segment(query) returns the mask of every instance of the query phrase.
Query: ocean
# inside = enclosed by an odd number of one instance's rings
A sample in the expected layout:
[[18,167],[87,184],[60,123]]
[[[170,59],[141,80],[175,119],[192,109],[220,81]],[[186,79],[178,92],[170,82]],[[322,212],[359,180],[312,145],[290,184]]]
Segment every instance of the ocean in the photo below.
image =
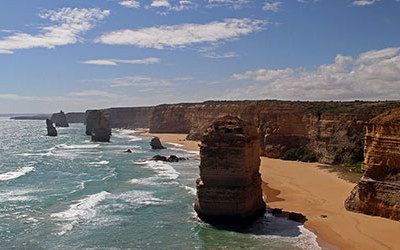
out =
[[[179,145],[164,143],[168,148],[157,153],[149,148],[149,138],[134,136],[132,130],[113,130],[112,143],[92,143],[86,135],[84,125],[73,124],[68,128],[58,128],[59,137],[46,137],[45,121],[16,121],[0,116],[0,249],[249,249],[319,249],[315,235],[301,224],[282,218],[277,218],[267,214],[251,226],[235,228],[214,227],[200,221],[192,208],[195,195],[195,181],[198,176],[198,161],[191,160],[174,163],[156,162],[149,160],[156,154],[196,158],[197,152],[184,151]],[[123,153],[127,148],[132,150],[133,154]]]

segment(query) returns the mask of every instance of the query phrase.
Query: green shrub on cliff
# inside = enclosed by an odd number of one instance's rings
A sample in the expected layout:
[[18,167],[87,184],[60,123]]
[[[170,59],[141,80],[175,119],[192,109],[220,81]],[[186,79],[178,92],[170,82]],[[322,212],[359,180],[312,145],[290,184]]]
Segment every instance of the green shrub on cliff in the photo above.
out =
[[309,149],[305,147],[301,147],[297,148],[294,148],[290,149],[284,153],[281,159],[286,160],[298,161],[307,162],[316,162],[317,160],[317,158],[315,154]]

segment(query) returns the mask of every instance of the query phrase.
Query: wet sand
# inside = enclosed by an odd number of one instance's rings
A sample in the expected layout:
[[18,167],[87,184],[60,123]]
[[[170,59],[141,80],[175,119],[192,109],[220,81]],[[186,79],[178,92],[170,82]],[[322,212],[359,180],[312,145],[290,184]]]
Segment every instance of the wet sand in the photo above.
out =
[[[344,207],[344,201],[355,185],[338,177],[335,173],[319,168],[317,163],[308,163],[278,160],[262,157],[260,169],[263,182],[263,190],[269,207],[282,209],[304,214],[307,218],[306,227],[318,235],[320,245],[326,249],[400,249],[400,222],[393,221],[388,219],[360,214],[347,211]],[[162,141],[182,144],[185,149],[192,151],[198,150],[199,142],[185,141],[186,134],[156,134]]]

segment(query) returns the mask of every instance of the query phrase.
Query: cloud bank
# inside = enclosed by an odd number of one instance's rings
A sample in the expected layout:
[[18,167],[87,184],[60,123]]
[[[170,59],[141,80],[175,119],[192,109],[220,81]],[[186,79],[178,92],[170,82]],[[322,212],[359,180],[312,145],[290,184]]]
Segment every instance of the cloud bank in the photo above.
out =
[[354,58],[349,56],[337,55],[333,64],[322,65],[313,70],[308,70],[300,68],[272,69],[261,69],[232,75],[232,79],[240,81],[249,81],[250,85],[232,90],[226,93],[226,98],[232,99],[236,98],[243,99],[278,99],[301,100],[351,100],[355,99],[376,100],[400,99],[400,48],[388,48],[380,50],[374,50],[363,53]]
[[102,20],[110,14],[110,10],[102,10],[95,8],[89,9],[67,8],[63,8],[56,11],[47,11],[40,14],[39,17],[44,19],[48,19],[57,24],[41,28],[40,33],[36,35],[32,35],[27,33],[15,33],[0,40],[0,53],[7,53],[11,54],[15,50],[21,49],[42,48],[46,48],[50,49],[59,46],[77,43],[80,38],[79,36],[93,28],[98,21]]
[[246,19],[226,19],[222,21],[218,21],[202,24],[189,23],[185,24],[168,26],[164,25],[162,26],[143,28],[134,30],[134,29],[119,30],[102,35],[97,41],[101,43],[111,45],[131,45],[143,48],[152,48],[156,49],[173,48],[181,48],[186,47],[192,44],[201,43],[216,43],[231,40],[261,30],[265,23],[264,21],[256,20]]

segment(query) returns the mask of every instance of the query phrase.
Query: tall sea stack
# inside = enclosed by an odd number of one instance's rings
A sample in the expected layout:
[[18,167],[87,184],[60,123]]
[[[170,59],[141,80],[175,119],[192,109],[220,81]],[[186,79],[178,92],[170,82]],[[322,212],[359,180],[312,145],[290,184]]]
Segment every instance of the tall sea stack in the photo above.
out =
[[230,116],[225,116],[213,122],[203,135],[200,150],[201,163],[200,164],[200,178],[196,181],[197,185],[197,196],[195,202],[195,210],[200,218],[205,221],[211,223],[243,223],[250,222],[260,216],[265,212],[266,206],[262,197],[261,180],[259,171],[260,161],[260,151],[259,136],[255,126],[246,123],[242,120],[236,117]]
[[54,122],[56,127],[69,127],[69,125],[67,121],[67,118],[64,112],[62,111],[58,112],[60,113],[54,113],[51,117],[51,121]]
[[344,206],[349,210],[359,212],[371,215],[381,216],[400,221],[400,109],[394,109],[376,117],[366,124],[365,146],[364,151],[365,156],[363,164],[364,174],[360,181],[346,201]]
[[47,133],[48,136],[52,136],[53,137],[57,136],[57,131],[55,127],[54,128],[53,123],[50,119],[46,119]]
[[91,131],[91,137],[92,141],[97,142],[108,142],[110,141],[111,133],[111,128],[109,120],[109,115],[103,110],[97,110],[97,111],[93,113],[93,127]]

